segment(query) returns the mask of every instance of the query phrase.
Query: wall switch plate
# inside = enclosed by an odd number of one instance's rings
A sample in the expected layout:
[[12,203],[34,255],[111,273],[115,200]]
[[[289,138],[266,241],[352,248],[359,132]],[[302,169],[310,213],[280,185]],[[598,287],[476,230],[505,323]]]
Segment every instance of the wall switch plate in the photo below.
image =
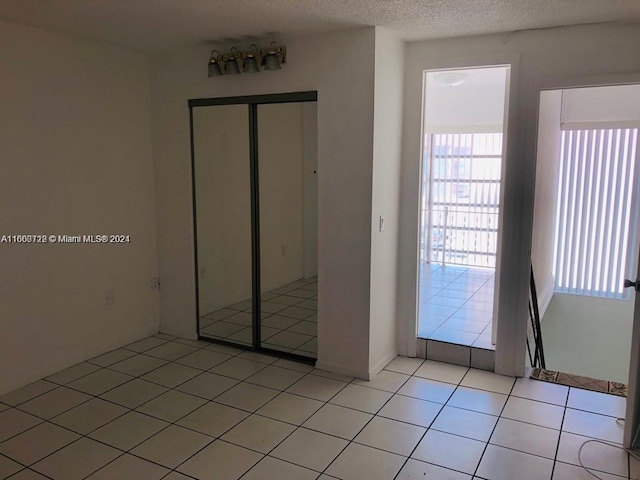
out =
[[[158,291],[159,289],[160,284],[159,279],[158,277],[153,277],[151,280],[151,287],[152,291]],[[201,275],[204,276],[204,274]]]
[[379,219],[379,230],[380,232],[384,231],[385,225],[385,221],[384,216],[380,216]]

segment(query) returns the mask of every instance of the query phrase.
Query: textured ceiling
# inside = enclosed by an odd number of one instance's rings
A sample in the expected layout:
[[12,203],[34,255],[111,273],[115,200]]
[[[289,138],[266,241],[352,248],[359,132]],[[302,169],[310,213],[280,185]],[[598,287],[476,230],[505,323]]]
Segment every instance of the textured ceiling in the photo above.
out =
[[408,40],[470,35],[587,23],[640,21],[640,0],[634,0],[144,0],[0,0],[0,19],[59,31],[86,38],[149,51],[165,51],[191,45],[215,42],[243,41],[252,37],[289,36],[332,31],[361,26],[381,26]]

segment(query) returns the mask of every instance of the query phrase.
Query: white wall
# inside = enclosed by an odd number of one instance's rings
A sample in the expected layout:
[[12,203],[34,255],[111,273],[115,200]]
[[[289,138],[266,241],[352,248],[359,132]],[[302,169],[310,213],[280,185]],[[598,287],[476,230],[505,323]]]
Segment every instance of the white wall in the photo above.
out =
[[[119,245],[61,244],[0,245],[0,394],[86,359],[158,331],[157,293],[151,291],[151,278],[156,275],[156,248],[148,73],[146,57],[124,49],[86,42],[46,31],[0,22],[0,233],[5,234],[129,234],[132,243]],[[115,305],[105,306],[105,293],[113,290]]]
[[252,298],[251,233],[251,199],[248,107],[244,105],[217,106],[197,107],[193,109],[195,182],[197,218],[197,241],[199,314],[203,316],[219,309]]
[[[377,374],[397,353],[397,255],[399,219],[402,113],[404,58],[404,44],[385,30],[377,28],[375,39],[375,92],[372,209],[371,236],[371,314],[369,354],[370,374]],[[384,217],[384,230],[380,231],[380,216]]]
[[163,283],[160,299],[162,331],[195,338],[196,329],[188,111],[187,100],[191,98],[216,97],[318,90],[318,196],[319,366],[362,376],[368,375],[371,239],[371,189],[373,146],[374,66],[374,28],[364,29],[281,41],[288,47],[288,63],[279,71],[232,77],[206,78],[206,65],[209,53],[208,46],[157,56],[152,59],[151,79],[155,176],[158,229],[158,262]]
[[499,132],[503,132],[503,125],[506,77],[506,67],[498,67],[494,68],[483,68],[455,70],[468,76],[461,85],[453,86],[444,85],[438,81],[438,75],[442,72],[429,72],[426,77],[426,83],[424,131],[430,133]]
[[553,370],[576,374],[604,380],[627,383],[628,379],[634,307],[634,298],[623,300],[608,299],[576,295],[555,293],[543,319],[541,327],[547,367]]
[[585,122],[595,122],[599,124],[610,122],[636,122],[640,122],[640,85],[625,85],[619,86],[585,88],[564,90],[562,104],[562,123],[567,125]]
[[496,355],[496,371],[505,374],[524,374],[524,368],[528,290],[532,232],[538,102],[540,89],[590,84],[609,84],[631,81],[640,77],[640,26],[570,26],[556,29],[409,43],[407,49],[405,79],[405,104],[403,150],[400,257],[400,320],[404,325],[407,350],[415,321],[417,270],[418,188],[419,177],[422,76],[425,69],[468,67],[484,65],[513,64],[509,107],[508,140],[503,190],[502,253],[503,259],[499,285],[498,333]]
[[540,96],[537,150],[536,167],[536,176],[531,257],[535,278],[541,317],[543,316],[553,294],[554,284],[554,278],[552,274],[554,250],[555,223],[557,204],[561,142],[560,124],[562,107],[562,91],[543,91]]

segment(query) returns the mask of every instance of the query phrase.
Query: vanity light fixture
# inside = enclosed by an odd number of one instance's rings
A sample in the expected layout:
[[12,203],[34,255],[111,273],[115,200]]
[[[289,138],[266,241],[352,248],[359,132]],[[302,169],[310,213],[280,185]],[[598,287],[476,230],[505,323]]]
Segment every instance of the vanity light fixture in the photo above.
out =
[[268,48],[260,49],[254,44],[250,45],[248,50],[241,52],[234,46],[227,54],[222,54],[217,50],[213,50],[210,55],[208,65],[208,77],[213,77],[227,75],[233,75],[243,73],[259,73],[261,68],[266,71],[280,70],[282,64],[286,63],[286,47],[278,45],[276,41],[272,41]]

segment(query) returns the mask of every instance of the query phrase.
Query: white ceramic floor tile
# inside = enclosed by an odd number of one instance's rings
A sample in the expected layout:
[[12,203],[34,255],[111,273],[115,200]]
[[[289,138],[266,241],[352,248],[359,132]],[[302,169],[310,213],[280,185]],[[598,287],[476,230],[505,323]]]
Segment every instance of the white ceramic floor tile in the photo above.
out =
[[498,423],[491,437],[490,443],[523,452],[548,458],[553,460],[555,456],[559,438],[559,431],[535,425],[502,418],[498,422]]
[[395,479],[400,480],[471,480],[471,476],[455,471],[413,459],[410,458]]
[[494,415],[499,415],[508,398],[506,395],[480,390],[463,387],[458,387],[451,397],[447,404],[452,406]]
[[340,374],[334,373],[319,369],[315,369],[310,372],[311,376],[312,375],[322,376],[323,377],[348,383],[352,382],[354,379],[354,377],[342,375]]
[[48,480],[48,478],[40,474],[33,470],[29,469],[25,469],[10,477],[10,480]]
[[300,348],[312,339],[313,337],[309,335],[306,335],[287,330],[288,331],[283,331],[273,336],[268,339],[268,344],[271,345],[286,347],[292,349]]
[[284,392],[279,395],[255,412],[264,416],[296,425],[300,425],[324,405],[324,403],[316,400],[291,394]]
[[166,360],[161,359],[141,354],[126,359],[110,366],[109,369],[137,377],[145,374],[166,364]]
[[0,453],[24,465],[30,465],[38,461],[57,450],[80,438],[79,435],[57,426],[49,423],[43,423],[14,437],[0,444]]
[[22,465],[0,454],[0,478],[8,478],[12,475],[24,469]]
[[80,434],[85,435],[124,414],[129,411],[126,408],[97,398],[93,398],[87,402],[80,405],[52,419],[51,422],[69,429]]
[[363,479],[374,480],[385,480],[394,478],[403,465],[405,458],[388,452],[384,452],[362,445],[352,443],[343,451],[327,470],[327,474],[335,476],[344,480],[359,480]]
[[493,392],[503,394],[509,394],[515,381],[515,377],[509,377],[482,370],[475,369],[471,368],[467,373],[459,385]]
[[144,352],[146,355],[170,361],[174,361],[198,350],[192,346],[177,342],[169,342]]
[[254,466],[249,472],[242,477],[242,480],[288,479],[295,480],[316,480],[318,473],[314,471],[271,457],[264,457],[261,461]]
[[416,371],[423,363],[425,359],[417,358],[413,358],[398,356],[388,364],[384,369],[387,370],[408,375],[413,375]]
[[407,375],[400,373],[383,370],[370,381],[360,380],[355,380],[354,384],[386,391],[392,393],[397,392],[410,377]]
[[173,471],[167,476],[162,479],[163,480],[192,480],[192,477],[189,477],[180,473],[176,471]]
[[176,389],[183,392],[210,400],[216,397],[239,383],[237,380],[227,377],[215,374],[205,372],[194,378],[176,387]]
[[498,420],[498,417],[468,410],[445,406],[438,415],[431,427],[432,429],[470,438],[488,443],[488,441]]
[[[556,462],[554,468],[552,480],[594,480],[593,476],[581,467],[567,464],[560,462]],[[626,477],[615,476],[600,472],[593,472],[596,474],[603,480],[626,480]]]
[[444,404],[449,400],[456,387],[453,385],[428,379],[413,377],[406,382],[398,392],[399,394],[430,401],[437,403]]
[[615,417],[618,418],[624,418],[626,414],[626,398],[614,395],[602,393],[581,389],[571,388],[569,394],[567,406],[572,408]]
[[263,363],[269,365],[274,363],[279,359],[273,356],[251,351],[244,351],[238,355],[238,357],[247,360]]
[[204,349],[200,349],[177,360],[176,363],[203,370],[208,370],[218,365],[231,358],[230,356],[216,352]]
[[348,443],[347,441],[321,433],[309,430],[303,428],[299,428],[275,449],[271,452],[270,456],[321,472],[335,459]]
[[0,412],[0,443],[31,428],[43,422],[43,420],[39,418],[16,409],[11,409]]
[[[127,349],[117,349],[93,358],[86,361],[101,367],[106,367],[131,357],[136,353]],[[163,340],[153,338],[146,339],[144,340],[149,340],[150,343],[154,343],[159,342],[163,343]]]
[[133,449],[131,453],[138,456],[171,469],[175,468],[214,440],[213,438],[203,434],[174,425],[170,425],[169,427],[155,435]]
[[174,390],[171,390],[136,408],[138,411],[159,419],[169,422],[174,422],[205,404],[207,400],[192,395]]
[[141,378],[150,382],[155,383],[170,388],[174,388],[183,383],[202,373],[200,370],[175,363],[170,363],[161,367],[146,374]]
[[477,472],[476,475],[488,480],[550,480],[552,472],[553,461],[548,459],[493,445],[488,445]]
[[131,409],[135,408],[167,391],[168,388],[137,378],[111,390],[101,395],[101,398],[117,404]]
[[53,375],[46,377],[45,380],[63,385],[78,379],[96,371],[102,367],[85,362],[84,362],[66,369]]
[[216,398],[216,402],[221,403],[236,408],[252,412],[257,410],[278,395],[279,391],[257,385],[248,384],[243,382],[227,391]]
[[249,383],[255,384],[279,390],[285,390],[304,376],[304,374],[300,372],[274,366],[267,366],[266,368],[253,375],[246,380]]
[[69,387],[91,395],[98,396],[132,379],[134,377],[107,369],[102,369],[83,377],[68,384]]
[[323,401],[328,401],[347,385],[345,382],[338,381],[322,377],[311,375],[307,375],[296,383],[287,389],[287,392]]
[[343,438],[351,441],[358,433],[373,417],[371,414],[366,413],[335,405],[330,404],[326,404],[305,422],[303,426],[310,429]]
[[235,357],[218,365],[210,370],[210,372],[240,380],[243,380],[253,375],[268,366],[265,363],[253,361],[237,357]]
[[528,378],[518,378],[513,389],[512,394],[514,396],[555,404],[561,406],[565,406],[569,389],[569,387],[550,383]]
[[418,445],[411,457],[420,460],[444,467],[453,469],[473,475],[485,448],[485,443],[463,437],[458,436],[432,430],[429,430]]
[[381,417],[374,417],[357,436],[354,441],[365,445],[383,450],[405,456],[409,456],[420,440],[426,431],[426,428],[420,427],[402,422]]
[[434,360],[426,360],[420,368],[415,372],[415,376],[458,385],[462,380],[469,369],[466,367],[433,361]]
[[140,353],[146,351],[163,344],[168,342],[165,340],[160,338],[154,337],[148,337],[146,338],[128,345],[124,347],[125,349]]
[[222,440],[266,454],[268,453],[294,431],[296,427],[292,425],[268,418],[255,415],[251,415],[221,437]]
[[134,456],[125,454],[96,472],[87,479],[90,480],[138,480],[142,479],[149,480],[159,480],[167,475],[170,471],[165,468]]
[[564,408],[559,406],[537,401],[511,396],[508,400],[502,414],[503,417],[559,430],[561,427],[564,414]]
[[[625,451],[621,449],[621,445],[604,444],[599,441],[593,441],[594,439],[565,432],[561,432],[560,441],[557,454],[557,460],[562,462],[580,466],[580,460],[588,468],[599,471],[626,477],[628,472],[628,455]],[[578,455],[580,448],[582,448],[579,459]]]
[[247,417],[248,413],[231,407],[213,402],[209,402],[193,412],[179,420],[176,424],[215,437],[220,436]]
[[253,467],[253,466],[264,457],[260,454],[219,440],[217,440],[205,448],[178,468],[178,471],[202,480],[236,480]]
[[20,405],[19,408],[26,412],[44,419],[49,419],[87,401],[93,397],[65,387],[60,387],[35,398]]
[[133,411],[122,416],[91,433],[89,437],[125,451],[130,449],[157,433],[168,425],[168,423]]
[[576,434],[600,439],[616,443],[622,443],[623,439],[623,430],[616,423],[616,418],[568,408],[567,407],[563,424],[563,431]]
[[1,402],[7,405],[14,406],[18,405],[54,389],[59,387],[57,384],[43,380],[39,380],[8,393],[0,397],[0,402]]
[[394,395],[388,392],[365,387],[353,384],[349,384],[334,397],[330,401],[330,403],[370,413],[377,413],[383,405]]
[[82,438],[77,441],[54,453],[32,466],[31,468],[51,478],[70,480],[81,480],[104,466],[121,455],[121,451],[87,438]]
[[438,414],[443,405],[436,403],[399,395],[394,395],[384,407],[379,411],[378,415],[384,417],[405,422],[424,427],[429,427]]

